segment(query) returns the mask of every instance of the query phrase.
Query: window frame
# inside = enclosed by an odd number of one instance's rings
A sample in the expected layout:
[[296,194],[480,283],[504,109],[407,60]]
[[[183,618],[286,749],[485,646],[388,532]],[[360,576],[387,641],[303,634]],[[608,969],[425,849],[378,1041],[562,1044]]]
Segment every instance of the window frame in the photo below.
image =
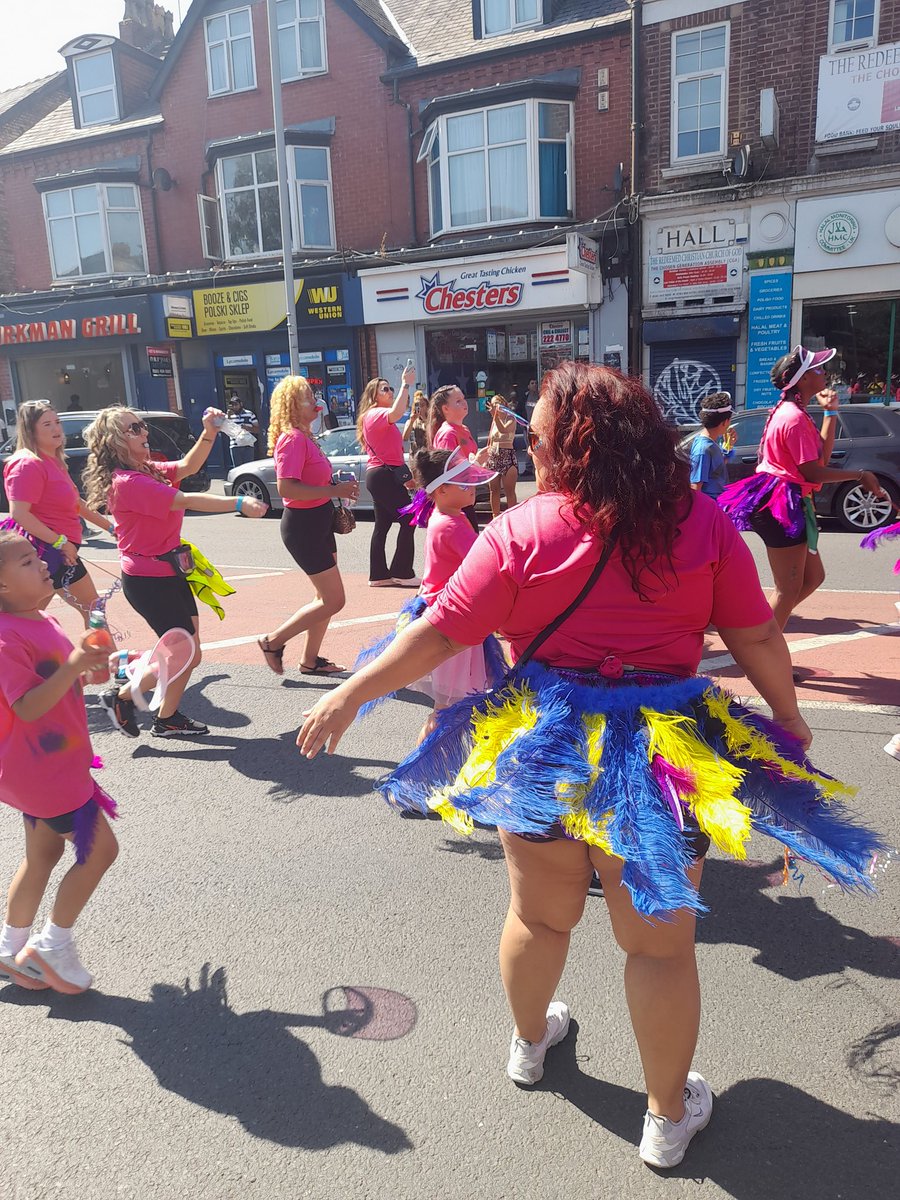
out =
[[[331,147],[317,142],[291,142],[287,147],[290,176],[289,200],[292,253],[324,251],[331,252],[337,249]],[[231,159],[251,155],[254,159],[254,177],[257,173],[255,157],[259,153],[274,152],[274,145],[243,150],[235,147],[235,153],[224,154],[216,162],[214,173],[216,197],[197,194],[203,256],[214,261],[239,262],[282,255],[282,249],[252,251],[245,254],[232,254],[225,201],[226,193],[252,190],[256,198],[257,231],[261,247],[261,212],[259,202],[259,184],[255,177],[253,187],[224,188],[224,163]],[[303,222],[300,189],[304,183],[326,188],[329,207],[329,230],[332,243],[328,246],[306,244],[303,240]],[[327,167],[327,180],[301,179],[297,173],[295,152],[299,149],[324,150]],[[218,223],[219,254],[215,253],[208,231],[213,227],[211,206],[215,206]],[[268,183],[261,186],[278,191],[277,183]]]
[[[437,237],[466,230],[505,227],[524,223],[555,223],[572,219],[575,211],[574,101],[551,97],[533,96],[498,104],[489,104],[470,109],[446,112],[436,116],[426,129],[417,159],[426,163],[428,187],[430,237]],[[491,197],[490,188],[489,151],[491,147],[487,139],[488,113],[524,105],[526,110],[526,130],[525,134],[528,211],[526,215],[492,221],[490,214]],[[486,209],[485,220],[471,224],[453,224],[451,218],[451,199],[447,121],[457,117],[481,115],[485,134],[482,145],[460,153],[482,152],[484,159],[485,197]],[[539,116],[541,103],[564,106],[568,109],[568,130],[565,138],[566,156],[567,215],[542,216],[540,212],[540,146],[542,142],[561,142],[563,139],[541,138]],[[439,210],[441,218],[440,228],[435,228],[435,207],[434,169],[436,165],[440,182]]]
[[828,55],[843,53],[876,46],[878,42],[881,0],[874,0],[873,31],[871,36],[854,40],[837,42],[835,38],[836,8],[837,0],[830,0],[829,9],[828,40]]
[[[670,162],[672,166],[696,163],[713,162],[724,159],[727,149],[730,51],[730,21],[719,21],[708,25],[675,31],[671,34],[670,53],[671,58],[670,73]],[[720,81],[720,146],[716,151],[685,155],[678,155],[678,83],[694,79],[699,80],[717,76]],[[724,63],[722,67],[692,72],[686,75],[677,75],[677,39],[681,37],[708,32],[723,27],[725,32]]]
[[[113,181],[76,184],[67,187],[50,189],[42,193],[42,208],[53,282],[69,282],[76,279],[125,278],[132,276],[149,274],[146,234],[139,184],[129,181],[120,182]],[[73,275],[58,275],[51,232],[51,222],[71,221],[78,248],[76,219],[77,214],[72,200],[72,213],[59,216],[51,216],[48,209],[48,197],[66,192],[70,193],[89,187],[94,188],[97,193],[97,213],[101,218],[101,229],[106,270],[85,275],[81,271]],[[113,255],[108,218],[110,212],[136,211],[140,236],[140,247],[144,265],[142,271],[113,269]],[[135,209],[125,209],[120,206],[109,206],[107,190],[111,187],[127,187],[132,189],[135,197]]]
[[[115,55],[111,45],[74,56],[72,60],[72,77],[75,93],[78,113],[79,127],[88,128],[98,125],[115,123],[121,119],[121,113]],[[106,55],[110,61],[112,76],[112,83],[99,88],[82,89],[79,84],[78,73],[78,63]],[[112,91],[115,112],[112,117],[91,121],[85,120],[82,101],[83,97],[96,95]]]
[[299,28],[301,24],[311,24],[315,22],[319,24],[322,65],[311,70],[303,70],[301,65],[300,73],[295,75],[286,75],[281,69],[281,80],[283,84],[321,75],[328,73],[328,61],[325,4],[323,0],[316,0],[318,7],[318,15],[314,18],[304,18],[299,15],[299,7],[298,0],[294,0],[296,16],[288,23],[284,25],[279,24],[276,14],[276,36],[282,29],[295,28],[295,43],[297,62],[301,63]]
[[479,0],[482,38],[487,39],[525,30],[537,28],[544,24],[544,0],[537,0],[538,15],[536,20],[524,22],[515,22],[515,8],[516,0],[506,0],[509,17],[509,24],[500,30],[488,32],[486,26],[485,0]]
[[[255,41],[253,29],[252,9],[248,6],[237,6],[235,8],[213,13],[204,18],[204,38],[208,91],[208,97],[213,98],[244,93],[257,88],[257,78],[255,52]],[[231,35],[230,22],[231,15],[244,11],[248,16],[249,29],[250,53],[253,80],[249,86],[236,88],[234,85],[234,64],[232,52],[232,42],[236,39]],[[226,46],[226,59],[228,71],[229,87],[219,90],[213,90],[213,74],[211,64],[211,48],[220,44]],[[209,36],[209,23],[224,17],[228,28],[228,36],[224,41],[218,40],[211,44]],[[241,39],[248,35],[240,34]]]

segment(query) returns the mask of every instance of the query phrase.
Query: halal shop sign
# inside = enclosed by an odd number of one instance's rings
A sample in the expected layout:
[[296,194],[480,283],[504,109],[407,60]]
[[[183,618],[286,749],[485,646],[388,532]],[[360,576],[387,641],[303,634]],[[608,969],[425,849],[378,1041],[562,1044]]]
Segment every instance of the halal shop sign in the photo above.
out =
[[439,270],[431,277],[420,277],[421,288],[415,297],[421,300],[424,311],[431,316],[454,312],[490,312],[514,308],[520,304],[524,293],[524,282],[509,282],[504,276],[525,275],[525,266],[508,266],[501,268],[462,271],[457,277],[442,283]]

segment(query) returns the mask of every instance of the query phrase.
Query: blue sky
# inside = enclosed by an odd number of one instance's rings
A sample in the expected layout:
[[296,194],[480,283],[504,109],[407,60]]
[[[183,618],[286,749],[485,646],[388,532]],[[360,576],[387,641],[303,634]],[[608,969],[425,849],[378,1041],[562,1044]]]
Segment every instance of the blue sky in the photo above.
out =
[[[118,23],[124,14],[125,0],[30,0],[17,4],[3,0],[3,36],[0,40],[0,92],[62,68],[63,61],[57,53],[60,47],[79,34],[90,33],[118,34]],[[173,12],[177,30],[179,7],[178,0],[163,0],[163,6]],[[189,6],[189,0],[181,0],[182,15]]]

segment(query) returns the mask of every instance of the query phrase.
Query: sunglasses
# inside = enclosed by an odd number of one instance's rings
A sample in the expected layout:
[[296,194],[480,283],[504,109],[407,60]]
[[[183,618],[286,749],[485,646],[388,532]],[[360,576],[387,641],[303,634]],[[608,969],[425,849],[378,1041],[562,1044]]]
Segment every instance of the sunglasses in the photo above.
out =
[[533,451],[543,445],[541,435],[534,430],[529,428],[526,433],[528,448]]
[[378,390],[382,393],[393,393],[395,389],[392,385],[385,384]]
[[148,431],[148,425],[142,421],[135,421],[125,427],[126,432],[134,436],[137,436]]

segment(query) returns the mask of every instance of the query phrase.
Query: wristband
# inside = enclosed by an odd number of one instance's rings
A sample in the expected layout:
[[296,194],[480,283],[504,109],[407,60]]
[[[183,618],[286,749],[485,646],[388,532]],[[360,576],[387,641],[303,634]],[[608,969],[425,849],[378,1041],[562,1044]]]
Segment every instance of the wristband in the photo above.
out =
[[66,544],[69,539],[64,534],[60,534],[51,544],[54,549],[60,550]]
[[115,680],[118,682],[126,682],[128,677],[125,669],[128,664],[130,651],[126,650],[119,650],[117,657],[117,668],[115,674]]
[[236,511],[239,515],[242,511],[242,507],[244,498],[242,494],[236,497]]

